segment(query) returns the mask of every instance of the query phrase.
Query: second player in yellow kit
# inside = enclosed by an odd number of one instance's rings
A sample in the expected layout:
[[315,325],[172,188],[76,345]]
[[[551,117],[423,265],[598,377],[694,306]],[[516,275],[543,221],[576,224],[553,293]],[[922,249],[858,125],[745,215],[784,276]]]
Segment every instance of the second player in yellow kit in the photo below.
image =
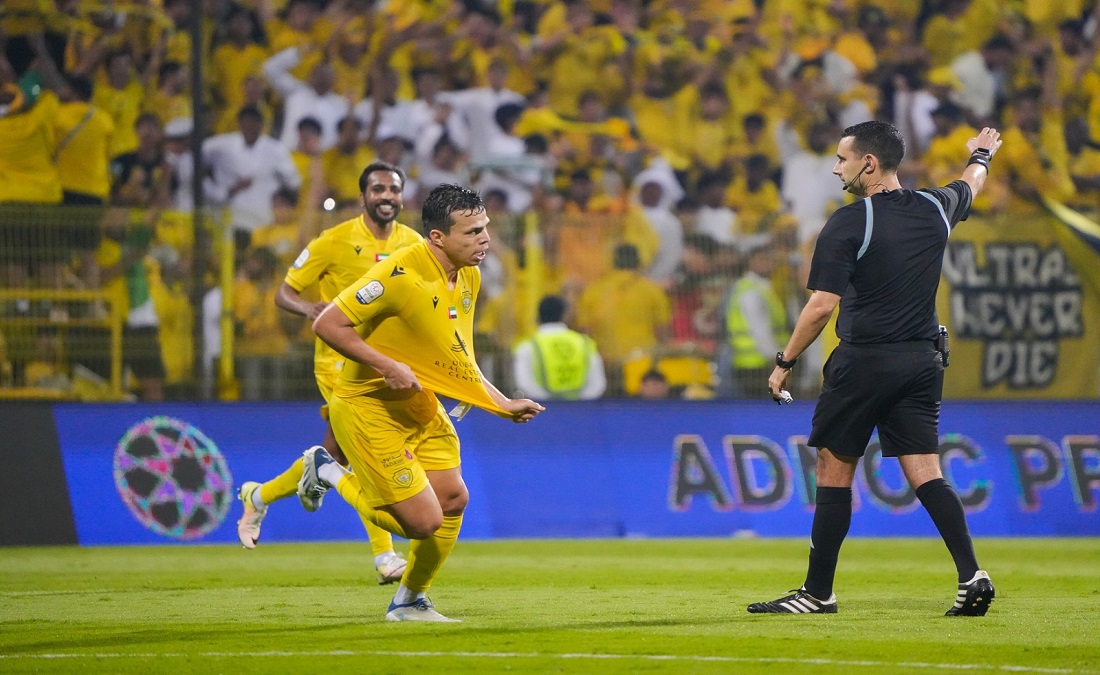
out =
[[[334,297],[375,265],[403,247],[422,241],[422,237],[415,231],[395,221],[403,205],[402,194],[405,178],[401,170],[387,163],[375,162],[366,167],[359,179],[363,214],[327,229],[306,246],[288,271],[276,298],[277,304],[286,310],[313,320]],[[247,548],[254,548],[259,536],[259,528],[268,504],[295,494],[303,472],[302,462],[300,458],[279,476],[264,483],[246,482],[240,490],[245,513],[238,523],[239,540]],[[390,583],[400,578],[406,562],[393,551],[392,536],[364,519],[375,557],[379,583]],[[322,417],[328,419],[328,403],[345,360],[319,338],[315,343],[314,371],[318,387],[326,403],[322,407]],[[322,446],[347,465],[330,427],[326,425],[326,434]],[[322,300],[313,303],[302,297],[301,292],[317,283]],[[321,499],[302,502],[308,510],[317,510]]]

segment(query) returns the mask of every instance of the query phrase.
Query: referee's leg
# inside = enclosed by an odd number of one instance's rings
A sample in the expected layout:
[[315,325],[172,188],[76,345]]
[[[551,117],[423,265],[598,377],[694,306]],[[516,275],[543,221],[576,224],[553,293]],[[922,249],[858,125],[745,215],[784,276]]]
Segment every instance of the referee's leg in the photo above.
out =
[[900,455],[898,458],[905,476],[939,531],[956,565],[959,583],[967,583],[980,568],[977,562],[962,503],[955,489],[943,478],[938,453]]
[[850,526],[852,511],[852,486],[858,458],[835,453],[825,448],[819,448],[816,470],[817,491],[816,502],[811,534],[811,547],[805,587],[807,592],[819,599],[829,599],[833,592],[833,585],[839,552]]

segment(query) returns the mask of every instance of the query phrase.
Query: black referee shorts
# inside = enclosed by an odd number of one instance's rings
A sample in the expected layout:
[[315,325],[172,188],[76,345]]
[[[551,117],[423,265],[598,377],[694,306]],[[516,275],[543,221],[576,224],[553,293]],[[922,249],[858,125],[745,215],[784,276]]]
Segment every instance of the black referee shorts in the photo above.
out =
[[837,454],[852,457],[862,457],[873,432],[877,426],[883,456],[936,453],[938,448],[938,425],[943,383],[942,357],[930,341],[873,345],[853,345],[841,342],[825,363],[823,387],[813,416],[812,431],[807,444],[812,447],[825,448]]

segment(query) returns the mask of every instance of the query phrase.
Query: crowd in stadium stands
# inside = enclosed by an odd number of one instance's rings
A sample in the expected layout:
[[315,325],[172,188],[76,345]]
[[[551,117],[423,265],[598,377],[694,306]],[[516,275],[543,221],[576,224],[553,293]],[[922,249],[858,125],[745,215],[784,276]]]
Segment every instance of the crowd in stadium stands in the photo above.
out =
[[[276,309],[272,295],[303,245],[324,227],[359,212],[359,172],[374,159],[392,162],[408,174],[401,221],[416,227],[420,200],[436,185],[452,181],[480,189],[493,216],[493,249],[483,267],[479,352],[500,354],[493,379],[507,384],[511,348],[534,333],[539,298],[557,294],[570,309],[565,323],[593,337],[608,371],[608,395],[634,393],[663,378],[672,396],[761,395],[765,371],[805,301],[804,264],[826,216],[846,198],[832,170],[841,129],[867,119],[891,120],[907,138],[907,157],[898,174],[909,187],[949,182],[966,164],[965,141],[987,124],[1003,129],[1004,146],[975,211],[1027,216],[1038,211],[1040,194],[1091,210],[1100,194],[1100,5],[1094,0],[1035,2],[992,0],[466,0],[203,0],[200,45],[191,43],[191,0],[4,0],[0,19],[0,271],[4,288],[104,288],[125,311],[125,361],[136,392],[152,401],[202,378],[193,372],[192,326],[203,320],[207,362],[221,349],[218,324],[223,290],[231,291],[239,376],[247,399],[300,395],[284,386],[295,372],[308,384],[309,326]],[[8,385],[53,386],[72,374],[60,362],[59,327],[74,318],[63,305],[16,299],[1,308],[5,318],[45,313],[47,324],[22,342],[0,333],[0,374]],[[209,251],[196,251],[191,212],[197,165],[205,207],[231,229],[237,278],[230,289],[218,285],[220,236]],[[201,106],[193,107],[191,66],[194,49],[202,62]],[[818,383],[813,363],[799,370],[807,389]],[[192,134],[203,132],[201,163],[192,156]],[[203,308],[194,308],[195,284],[207,292]],[[195,255],[209,260],[207,275],[196,274]]]

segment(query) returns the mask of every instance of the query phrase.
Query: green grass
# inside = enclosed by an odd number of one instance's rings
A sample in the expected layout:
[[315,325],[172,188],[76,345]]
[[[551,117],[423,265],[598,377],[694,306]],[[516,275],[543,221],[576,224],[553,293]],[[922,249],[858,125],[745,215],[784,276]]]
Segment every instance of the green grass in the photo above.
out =
[[954,569],[939,540],[851,539],[844,547],[837,584],[840,612],[831,616],[756,616],[745,613],[746,603],[776,597],[802,580],[807,550],[805,540],[644,540],[461,542],[431,592],[439,610],[464,622],[447,625],[388,624],[382,618],[392,591],[374,584],[369,548],[363,544],[263,545],[253,552],[227,546],[0,549],[0,673],[43,672],[207,673],[348,672],[378,673],[443,672],[902,673],[991,672],[1100,672],[1100,539],[979,540],[979,553],[997,585],[997,600],[981,620],[942,617],[954,596]]

